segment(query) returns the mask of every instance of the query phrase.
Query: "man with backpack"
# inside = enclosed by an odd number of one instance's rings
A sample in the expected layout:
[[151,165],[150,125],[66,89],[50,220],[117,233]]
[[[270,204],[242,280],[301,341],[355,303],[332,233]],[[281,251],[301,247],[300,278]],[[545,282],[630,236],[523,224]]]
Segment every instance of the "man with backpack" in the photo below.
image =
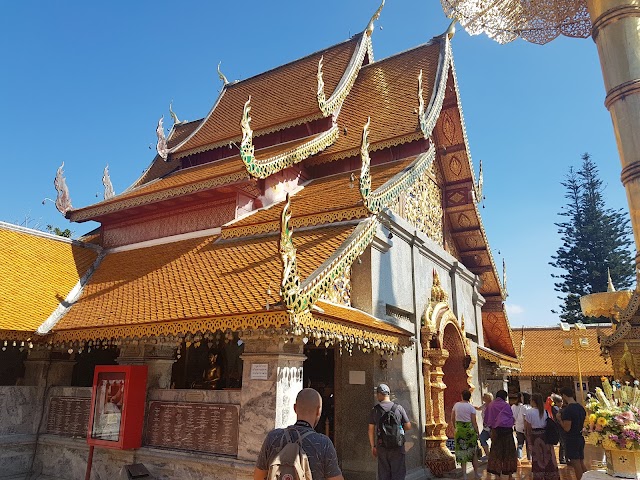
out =
[[411,424],[404,408],[390,400],[390,388],[385,384],[381,384],[376,388],[378,403],[371,411],[368,432],[369,440],[373,456],[378,458],[378,480],[404,480],[406,475],[405,450],[405,431],[411,429]]
[[344,480],[339,466],[336,452],[333,444],[329,438],[321,433],[317,433],[314,429],[320,418],[322,411],[322,398],[316,390],[307,387],[298,393],[294,407],[297,417],[297,422],[293,425],[283,429],[275,429],[268,433],[263,443],[254,472],[254,480]]

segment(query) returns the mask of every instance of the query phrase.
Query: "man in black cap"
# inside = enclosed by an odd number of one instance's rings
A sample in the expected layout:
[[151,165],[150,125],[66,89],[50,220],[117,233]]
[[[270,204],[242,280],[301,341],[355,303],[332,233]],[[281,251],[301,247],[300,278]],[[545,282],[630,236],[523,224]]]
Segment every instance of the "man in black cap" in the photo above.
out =
[[372,410],[370,414],[368,433],[372,454],[378,460],[378,480],[404,480],[406,473],[404,438],[404,432],[411,429],[411,424],[404,408],[390,400],[390,387],[385,384],[380,384],[376,390],[378,403]]

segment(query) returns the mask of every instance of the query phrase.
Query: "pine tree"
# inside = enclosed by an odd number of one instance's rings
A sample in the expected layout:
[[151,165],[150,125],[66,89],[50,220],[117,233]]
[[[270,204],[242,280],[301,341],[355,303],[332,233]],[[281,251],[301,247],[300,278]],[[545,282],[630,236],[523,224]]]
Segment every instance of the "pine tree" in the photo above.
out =
[[598,169],[588,153],[584,153],[581,168],[577,171],[571,167],[562,184],[566,190],[565,196],[567,203],[559,215],[565,217],[565,221],[556,223],[562,242],[549,265],[564,271],[559,274],[553,274],[555,290],[561,294],[558,298],[561,302],[559,315],[561,319],[570,323],[581,321],[586,323],[600,320],[595,318],[587,318],[582,315],[580,307],[580,297],[592,293],[607,291],[607,269],[609,269],[614,285],[621,290],[631,288],[635,275],[635,261],[631,253],[632,233],[627,213],[623,209],[615,210],[606,207],[603,195],[604,187],[598,175]]

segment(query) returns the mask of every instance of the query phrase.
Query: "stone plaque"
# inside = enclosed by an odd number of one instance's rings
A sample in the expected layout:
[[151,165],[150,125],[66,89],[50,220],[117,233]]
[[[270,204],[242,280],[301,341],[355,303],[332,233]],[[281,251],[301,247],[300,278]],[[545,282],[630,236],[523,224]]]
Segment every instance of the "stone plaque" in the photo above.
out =
[[251,365],[250,378],[252,380],[268,380],[268,364],[259,364],[255,363]]
[[229,404],[190,403],[151,401],[149,405],[145,438],[145,445],[175,449],[210,453],[215,454],[237,456],[238,448],[239,414],[239,406]]
[[50,399],[49,410],[47,420],[47,433],[52,434],[71,437],[86,437],[87,433],[90,411],[91,399],[78,397],[53,397]]

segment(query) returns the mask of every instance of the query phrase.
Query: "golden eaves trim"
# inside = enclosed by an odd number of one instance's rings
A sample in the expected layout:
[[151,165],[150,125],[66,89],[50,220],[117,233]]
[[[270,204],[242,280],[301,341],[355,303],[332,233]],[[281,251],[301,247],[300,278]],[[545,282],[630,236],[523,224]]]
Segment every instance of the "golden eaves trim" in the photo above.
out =
[[239,170],[238,172],[195,183],[151,193],[131,197],[118,201],[117,197],[108,204],[98,204],[93,207],[86,207],[80,210],[73,211],[69,212],[68,216],[71,221],[80,222],[92,219],[107,214],[128,209],[134,207],[165,200],[229,184],[248,179],[249,176],[245,170]]
[[521,368],[521,364],[517,359],[509,357],[505,355],[482,346],[478,346],[478,356],[498,365],[500,367],[513,369],[519,371]]
[[102,340],[136,338],[165,337],[181,337],[189,333],[194,334],[199,333],[213,333],[217,331],[253,331],[261,329],[276,329],[287,327],[290,321],[288,313],[282,310],[275,310],[266,312],[249,313],[225,316],[219,316],[171,321],[97,327],[82,329],[58,330],[54,329],[53,336],[49,338],[49,343],[80,343],[92,340]]
[[[356,207],[325,212],[315,213],[310,215],[295,217],[291,219],[291,226],[298,228],[329,224],[366,217],[368,213],[364,206]],[[231,226],[222,230],[221,237],[227,239],[277,232],[280,227],[280,220],[276,221],[252,224],[248,224],[237,227]],[[274,204],[268,208],[272,208],[280,204]]]

